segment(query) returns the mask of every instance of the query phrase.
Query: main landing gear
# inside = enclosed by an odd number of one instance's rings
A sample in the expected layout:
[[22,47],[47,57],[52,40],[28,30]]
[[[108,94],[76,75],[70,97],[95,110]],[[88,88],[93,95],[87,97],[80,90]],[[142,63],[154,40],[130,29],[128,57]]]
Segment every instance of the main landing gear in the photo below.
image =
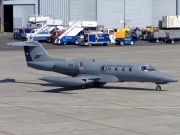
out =
[[[94,82],[94,86],[96,87],[100,87],[101,86],[101,82]],[[86,89],[87,88],[87,84],[85,84],[81,86],[82,89]]]
[[102,84],[99,82],[94,82],[94,86],[97,87],[98,87]]
[[85,85],[82,85],[81,87],[82,89],[86,89],[87,87],[86,83]]
[[159,91],[161,91],[161,86],[157,85],[159,86],[156,86],[156,90]]

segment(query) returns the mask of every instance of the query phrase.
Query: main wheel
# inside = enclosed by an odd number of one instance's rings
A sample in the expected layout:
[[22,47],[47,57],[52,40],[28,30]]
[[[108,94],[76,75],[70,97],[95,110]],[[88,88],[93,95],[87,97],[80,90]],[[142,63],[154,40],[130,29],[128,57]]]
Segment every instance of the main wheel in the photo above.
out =
[[160,86],[156,86],[156,90],[159,91],[161,90],[161,87]]
[[53,40],[49,37],[47,37],[46,40],[47,43],[49,43]]
[[89,43],[88,46],[92,46],[93,45]]
[[171,40],[171,43],[174,44],[175,43],[174,40]]
[[121,40],[120,45],[123,46],[124,44],[123,40],[122,42]]
[[138,39],[141,40],[142,40],[142,36],[139,36]]
[[115,45],[120,45],[120,43],[119,42],[115,42]]
[[108,43],[103,43],[103,46],[108,46]]
[[160,42],[159,41],[159,39],[156,39],[156,43]]
[[81,87],[82,89],[86,89],[87,87],[87,85],[82,85]]
[[134,41],[130,41],[130,44],[133,45],[134,45]]
[[74,43],[76,45],[78,45],[78,40],[75,40]]
[[94,86],[98,86],[98,88],[101,84],[101,82],[94,82]]

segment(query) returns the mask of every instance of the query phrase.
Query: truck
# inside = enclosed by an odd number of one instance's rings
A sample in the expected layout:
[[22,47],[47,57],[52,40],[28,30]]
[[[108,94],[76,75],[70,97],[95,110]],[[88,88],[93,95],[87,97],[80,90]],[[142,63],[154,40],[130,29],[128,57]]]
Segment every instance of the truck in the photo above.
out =
[[90,33],[87,33],[83,35],[79,36],[78,40],[78,44],[82,46],[88,46],[97,45],[101,45],[105,46],[109,45],[110,41],[109,34],[105,34],[101,32],[94,32]]
[[29,34],[33,31],[35,30],[32,28],[25,28],[21,27],[23,28],[14,28],[13,31],[13,37],[16,39],[26,39],[27,38],[27,34]]
[[29,34],[28,40],[39,41],[47,41],[45,42],[50,43],[52,40],[51,36],[53,31],[58,28],[59,29],[64,29],[64,26],[62,26],[62,21],[59,19],[50,19],[52,20],[47,20],[46,23],[41,26],[36,31],[30,35]]
[[60,44],[64,45],[70,43],[74,43],[76,46],[78,43],[78,37],[83,30],[86,29],[94,29],[92,28],[96,29],[97,25],[97,21],[88,21],[77,20],[73,21],[70,21],[69,23],[69,27],[65,30],[54,40],[54,44]]
[[105,34],[109,34],[110,42],[110,43],[114,44],[115,42],[116,34],[114,29],[106,28],[108,29],[105,29],[99,30]]
[[136,35],[129,34],[131,35],[124,37],[126,38],[116,38],[115,41],[116,46],[117,45],[122,45],[120,46],[125,45],[134,45],[138,40],[138,36]]
[[150,33],[157,32],[159,32],[159,26],[155,26],[151,25],[153,26],[146,26],[146,28],[142,30],[142,35],[138,35],[140,36],[142,40],[149,40]]
[[119,28],[115,29],[116,34],[115,32],[115,38],[124,38],[128,35],[126,34],[129,34],[131,30],[129,29],[131,28]]

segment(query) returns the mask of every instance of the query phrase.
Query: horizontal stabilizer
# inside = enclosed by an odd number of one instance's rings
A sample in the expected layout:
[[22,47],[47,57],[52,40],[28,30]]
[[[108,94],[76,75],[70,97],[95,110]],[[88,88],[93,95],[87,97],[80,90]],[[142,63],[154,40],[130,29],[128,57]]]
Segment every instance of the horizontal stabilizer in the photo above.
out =
[[47,76],[39,79],[41,80],[52,83],[62,85],[84,85],[85,83],[86,82],[81,79],[76,77],[59,77]]
[[26,41],[24,42],[19,42],[7,43],[7,45],[12,46],[37,46],[37,43],[36,42],[32,42]]

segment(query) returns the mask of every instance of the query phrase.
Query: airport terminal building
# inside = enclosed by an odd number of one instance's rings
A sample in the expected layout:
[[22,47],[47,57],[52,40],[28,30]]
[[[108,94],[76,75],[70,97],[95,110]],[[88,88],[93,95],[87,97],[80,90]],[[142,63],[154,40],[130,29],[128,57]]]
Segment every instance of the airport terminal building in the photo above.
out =
[[98,22],[98,25],[104,25],[105,28],[111,28],[124,27],[124,19],[125,21],[125,26],[130,28],[134,27],[138,27],[143,28],[149,25],[162,26],[162,16],[166,16],[179,15],[180,10],[179,6],[179,0],[29,0],[31,1],[25,0],[2,0],[4,5],[4,9],[2,11],[2,5],[0,5],[1,9],[0,11],[2,12],[4,11],[4,20],[5,31],[12,31],[14,27],[27,27],[28,16],[36,14],[46,15],[50,15],[56,18],[62,19],[64,24],[68,24],[69,20],[75,20],[96,21]]

